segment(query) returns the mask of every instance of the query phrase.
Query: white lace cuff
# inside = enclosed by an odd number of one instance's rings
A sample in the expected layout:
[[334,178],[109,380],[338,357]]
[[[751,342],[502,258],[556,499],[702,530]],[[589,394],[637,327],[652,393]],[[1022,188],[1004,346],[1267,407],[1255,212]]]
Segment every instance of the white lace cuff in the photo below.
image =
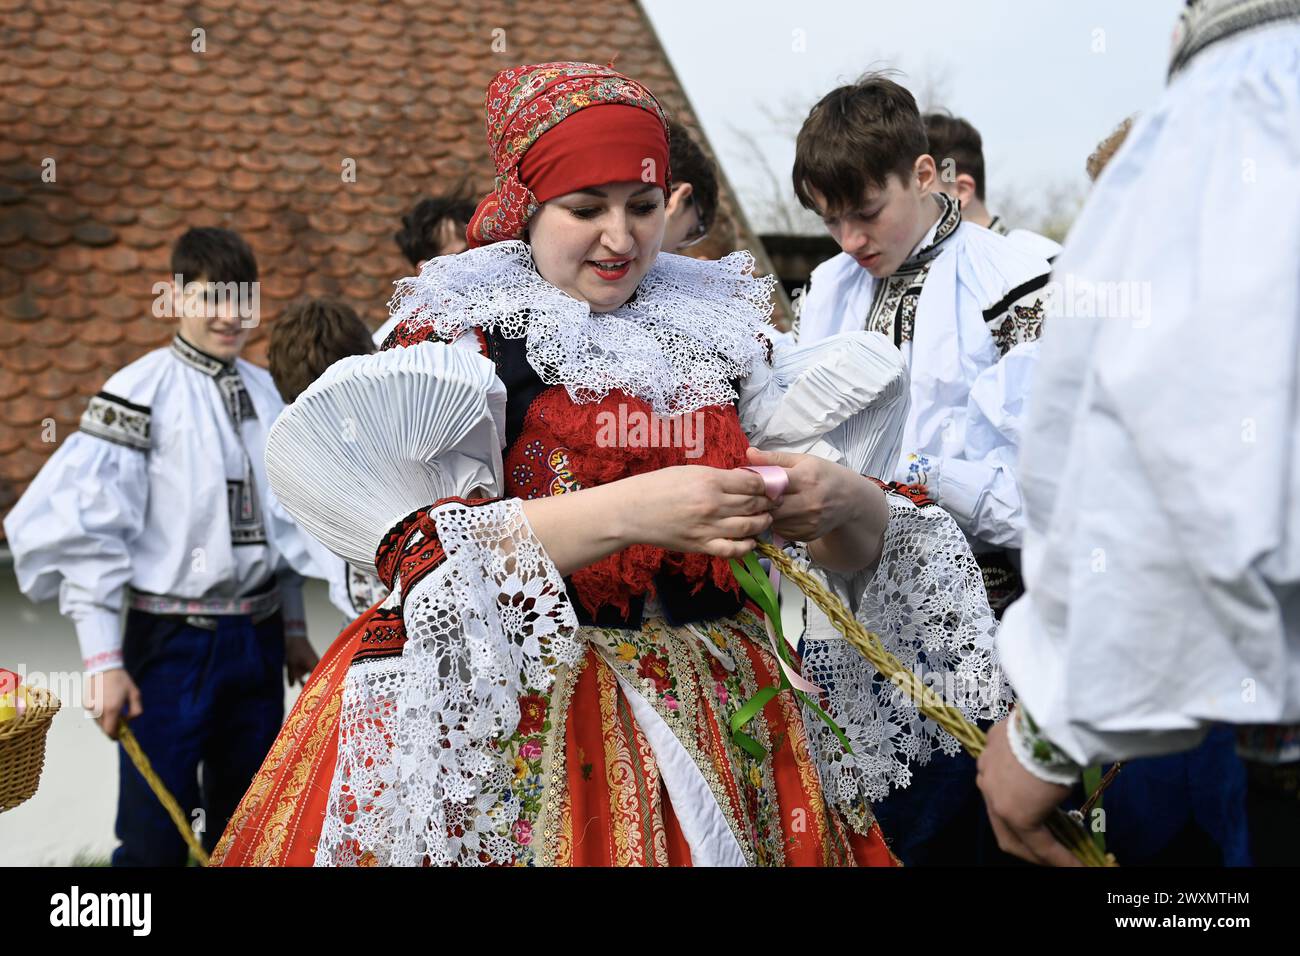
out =
[[[932,504],[921,508],[901,495],[889,494],[890,517],[880,562],[871,575],[827,576],[833,590],[856,598],[855,617],[869,630],[879,635],[886,649],[968,719],[998,720],[1006,714],[1013,695],[996,662],[992,639],[995,626],[979,569],[959,528],[943,509]],[[829,693],[828,713],[843,729],[854,751],[847,755],[828,728],[818,720],[806,719],[828,796],[846,802],[881,799],[893,788],[910,784],[909,762],[924,765],[937,750],[956,755],[961,746],[949,733],[919,711],[911,696],[880,676],[861,654],[838,635],[816,634],[811,626],[804,653],[804,675]]]
[[447,559],[403,596],[400,580],[389,600],[401,602],[406,638],[402,656],[354,666],[345,689],[337,765],[316,865],[477,865],[510,862],[514,856],[509,834],[520,808],[509,790],[509,770],[493,742],[512,734],[520,719],[518,699],[524,689],[546,690],[551,685],[556,664],[575,664],[583,651],[562,578],[534,535],[517,498],[484,505],[443,504],[431,512]]

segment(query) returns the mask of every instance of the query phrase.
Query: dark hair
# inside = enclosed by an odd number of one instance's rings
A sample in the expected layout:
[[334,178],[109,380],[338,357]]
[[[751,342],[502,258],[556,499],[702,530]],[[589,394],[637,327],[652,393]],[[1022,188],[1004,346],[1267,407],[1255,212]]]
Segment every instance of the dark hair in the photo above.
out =
[[268,352],[268,365],[275,384],[285,402],[291,402],[335,362],[347,356],[372,353],[375,349],[371,334],[354,309],[341,301],[329,299],[313,299],[294,302],[273,325]]
[[712,227],[718,207],[718,185],[715,165],[682,125],[674,121],[669,121],[669,140],[670,148],[669,163],[673,184],[688,183],[693,187],[691,197],[699,209],[701,220],[706,231]]
[[868,188],[883,189],[890,174],[896,174],[906,182],[917,158],[927,152],[927,138],[914,97],[908,90],[879,73],[872,72],[852,84],[833,89],[812,108],[798,133],[792,178],[794,190],[803,207],[825,214],[811,198],[810,189],[815,189],[825,197],[829,210],[855,209],[860,205]]
[[441,254],[439,235],[442,223],[446,220],[451,220],[463,229],[468,224],[476,209],[476,203],[463,194],[461,189],[449,195],[432,197],[421,200],[410,213],[402,217],[403,228],[393,235],[404,256],[415,267],[422,261],[436,257]]
[[985,197],[985,164],[980,133],[965,119],[955,117],[945,111],[938,111],[927,114],[924,118],[929,145],[928,151],[942,171],[944,161],[950,159],[958,174],[969,174],[975,181],[975,195],[982,202]]
[[173,274],[180,274],[186,283],[203,278],[210,282],[255,282],[258,278],[258,270],[253,252],[243,238],[231,230],[212,227],[201,227],[188,229],[174,244],[171,256],[171,270]]

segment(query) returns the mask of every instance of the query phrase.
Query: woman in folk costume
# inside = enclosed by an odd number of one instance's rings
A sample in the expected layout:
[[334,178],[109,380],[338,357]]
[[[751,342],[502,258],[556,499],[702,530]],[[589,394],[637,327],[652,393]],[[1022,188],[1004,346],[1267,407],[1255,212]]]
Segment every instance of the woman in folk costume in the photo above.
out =
[[[266,455],[277,493],[296,518],[346,560],[373,564],[393,593],[342,634],[318,666],[212,857],[224,865],[893,865],[868,801],[907,781],[907,762],[957,744],[884,685],[844,641],[811,639],[793,686],[823,685],[822,702],[844,735],[791,693],[776,693],[742,728],[732,718],[763,688],[782,684],[782,668],[762,619],[746,605],[729,565],[769,529],[806,543],[806,555],[896,653],[914,666],[968,683],[968,715],[1005,713],[1005,689],[991,661],[992,624],[979,573],[960,532],[944,512],[860,476],[885,471],[898,452],[908,384],[899,353],[881,336],[861,331],[774,354],[767,328],[772,280],[753,277],[747,253],[711,263],[659,253],[669,178],[666,118],[650,91],[607,66],[554,62],[502,71],[487,89],[488,135],[499,177],[469,226],[470,251],[433,260],[400,286],[392,305],[399,322],[382,352],[337,362],[278,422]],[[749,465],[786,466],[784,498],[772,484]]]

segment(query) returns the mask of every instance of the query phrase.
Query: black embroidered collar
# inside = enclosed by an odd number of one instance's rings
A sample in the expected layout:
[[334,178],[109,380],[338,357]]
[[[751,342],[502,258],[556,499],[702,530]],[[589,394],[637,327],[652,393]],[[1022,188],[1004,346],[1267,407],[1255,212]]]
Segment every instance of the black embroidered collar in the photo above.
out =
[[1174,33],[1168,76],[1170,80],[1181,70],[1203,49],[1244,31],[1284,20],[1300,21],[1300,0],[1188,0]]
[[177,332],[172,340],[171,347],[174,355],[185,364],[215,378],[223,372],[233,371],[233,362],[225,362],[197,348],[187,341]]
[[940,214],[936,224],[932,241],[907,259],[899,268],[899,272],[916,268],[938,255],[941,250],[942,243],[954,233],[961,222],[960,202],[945,194],[936,192],[932,194],[940,208]]

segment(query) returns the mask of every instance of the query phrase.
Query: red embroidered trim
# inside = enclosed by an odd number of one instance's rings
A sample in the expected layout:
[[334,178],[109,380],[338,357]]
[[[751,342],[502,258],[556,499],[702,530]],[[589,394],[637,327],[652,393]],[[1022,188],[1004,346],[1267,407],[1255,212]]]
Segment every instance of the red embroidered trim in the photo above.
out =
[[[459,336],[449,339],[436,334],[432,325],[419,319],[421,308],[394,327],[379,349],[384,350],[396,347],[407,347],[427,341],[434,341],[451,345]],[[483,330],[474,326],[471,330],[478,340],[479,350],[484,357],[489,357],[487,337]]]
[[117,649],[98,653],[88,658],[83,659],[83,666],[87,668],[93,667],[101,663],[111,662],[112,663],[121,663],[123,659],[121,650]]
[[[376,553],[376,568],[385,586],[392,590],[395,581],[400,580],[404,594],[408,594],[421,579],[445,561],[445,551],[439,539],[432,511],[444,503],[453,502],[472,507],[499,501],[499,498],[474,498],[447,497],[410,514],[395,525],[382,539]],[[374,609],[366,619],[362,636],[350,662],[387,657],[401,652],[406,639],[402,608],[381,606]]]
[[415,583],[445,560],[445,553],[438,537],[432,511],[444,503],[453,502],[472,507],[498,501],[500,498],[481,498],[467,499],[453,496],[441,499],[408,515],[385,534],[376,551],[376,569],[383,584],[391,591],[400,579],[404,593],[408,593]]
[[402,609],[395,606],[376,608],[367,619],[358,645],[351,659],[353,664],[366,660],[393,656],[401,653],[406,640],[404,628]]
[[906,484],[892,481],[887,483],[875,478],[869,479],[887,493],[899,495],[913,502],[917,507],[936,506],[937,502],[929,497],[927,485],[920,483]]

